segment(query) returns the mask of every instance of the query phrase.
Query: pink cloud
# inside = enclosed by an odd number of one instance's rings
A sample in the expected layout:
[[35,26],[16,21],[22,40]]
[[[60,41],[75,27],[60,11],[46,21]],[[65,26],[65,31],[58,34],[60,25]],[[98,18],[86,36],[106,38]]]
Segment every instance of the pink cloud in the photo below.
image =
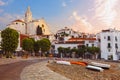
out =
[[96,19],[97,19],[103,23],[107,26],[112,26],[113,25],[113,21],[114,21],[117,15],[117,10],[116,12],[115,6],[118,4],[116,3],[120,0],[96,0],[95,3],[95,15]]
[[92,28],[92,26],[88,21],[86,17],[82,17],[78,15],[77,11],[75,11],[72,13],[72,17],[71,15],[70,19],[75,21],[75,22],[71,27],[73,30],[82,32],[91,33],[92,33],[93,26]]

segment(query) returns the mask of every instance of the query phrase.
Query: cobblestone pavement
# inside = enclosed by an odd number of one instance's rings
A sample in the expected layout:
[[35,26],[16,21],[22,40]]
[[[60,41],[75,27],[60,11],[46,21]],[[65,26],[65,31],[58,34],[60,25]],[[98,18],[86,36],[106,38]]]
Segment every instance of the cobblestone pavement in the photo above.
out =
[[21,74],[21,80],[71,80],[61,75],[50,70],[46,65],[47,65],[47,61],[43,61],[45,62],[36,63],[25,68],[24,69]]

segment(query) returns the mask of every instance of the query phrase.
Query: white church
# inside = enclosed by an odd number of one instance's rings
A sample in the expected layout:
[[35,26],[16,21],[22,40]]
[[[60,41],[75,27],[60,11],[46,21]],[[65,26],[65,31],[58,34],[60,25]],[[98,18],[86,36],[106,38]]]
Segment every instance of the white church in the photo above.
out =
[[24,20],[18,19],[13,21],[8,25],[6,26],[9,27],[18,31],[19,32],[21,33],[19,34],[24,34],[29,36],[33,36],[40,35],[49,36],[51,33],[47,24],[43,18],[41,19],[35,20],[34,21],[32,17],[32,13],[29,6],[27,10],[28,11],[26,11]]
[[17,31],[18,31],[20,36],[19,37],[19,42],[18,47],[16,51],[18,51],[22,50],[21,46],[22,44],[22,40],[25,38],[29,38],[27,37],[32,38],[34,38],[36,40],[40,40],[42,38],[48,38],[51,42],[53,38],[51,33],[49,29],[49,27],[46,22],[43,18],[41,19],[39,19],[33,20],[32,15],[32,11],[31,13],[30,7],[28,7],[26,13],[25,11],[25,15],[24,19],[18,19],[13,21],[9,24],[6,26],[13,29]]

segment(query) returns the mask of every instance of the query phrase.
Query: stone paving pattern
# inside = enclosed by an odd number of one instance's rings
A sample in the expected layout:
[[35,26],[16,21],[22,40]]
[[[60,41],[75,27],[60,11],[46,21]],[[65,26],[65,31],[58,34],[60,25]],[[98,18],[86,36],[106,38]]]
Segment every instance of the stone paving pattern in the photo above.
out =
[[47,67],[46,64],[47,66],[47,61],[43,61],[45,62],[36,63],[32,65],[28,66],[25,68],[23,70],[21,74],[21,80],[71,80],[59,74],[54,72]]

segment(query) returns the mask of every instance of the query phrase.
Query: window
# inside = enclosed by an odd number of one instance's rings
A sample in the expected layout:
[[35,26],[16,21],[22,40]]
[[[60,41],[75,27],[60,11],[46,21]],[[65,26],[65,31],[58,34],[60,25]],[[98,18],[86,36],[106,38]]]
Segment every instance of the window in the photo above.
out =
[[118,49],[118,46],[116,42],[115,47],[116,48]]
[[108,48],[111,48],[111,44],[109,42],[108,44]]
[[42,29],[38,24],[38,26],[36,30],[36,34],[38,35],[42,35],[43,34]]
[[117,41],[117,37],[115,35],[115,41]]
[[109,52],[112,50],[108,49],[108,53]]
[[106,39],[105,35],[104,38],[105,39]]
[[80,38],[81,38],[80,34],[79,37]]
[[92,44],[92,47],[94,47],[94,44]]
[[74,38],[74,36],[71,37]]
[[101,39],[98,39],[99,42],[101,42]]
[[47,37],[48,38],[49,38],[48,34]]
[[44,25],[42,23],[42,28],[44,28]]
[[71,31],[69,31],[69,34],[71,34]]
[[108,41],[110,41],[111,40],[109,35],[108,37]]
[[90,45],[86,44],[87,47]]

